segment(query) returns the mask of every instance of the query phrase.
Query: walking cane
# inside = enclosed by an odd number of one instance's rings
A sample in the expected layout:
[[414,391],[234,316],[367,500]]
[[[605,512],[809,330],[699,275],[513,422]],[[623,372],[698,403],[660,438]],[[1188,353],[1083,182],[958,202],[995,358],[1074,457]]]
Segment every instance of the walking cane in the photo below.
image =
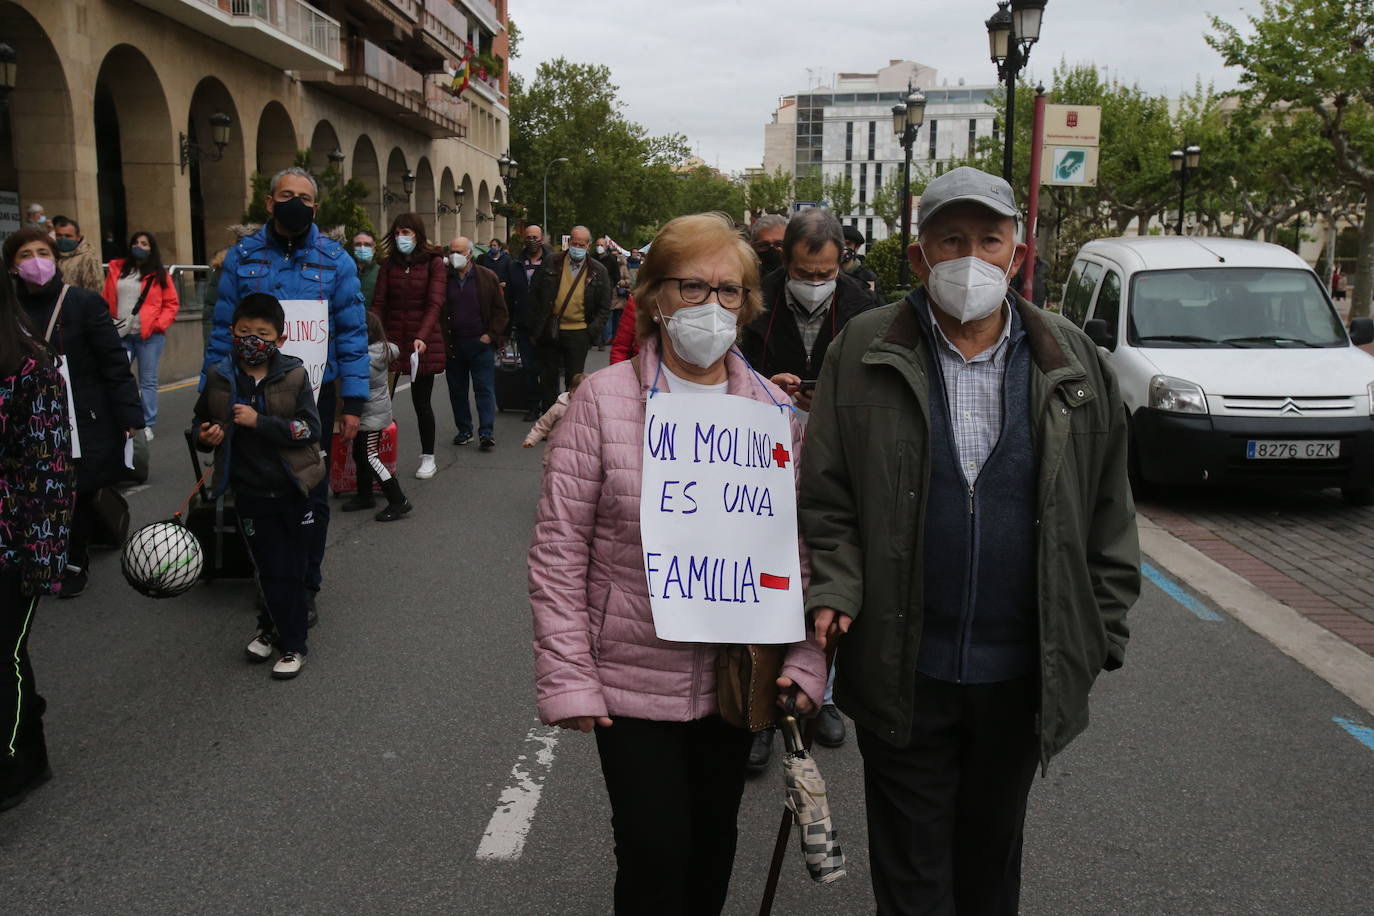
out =
[[[793,813],[785,804],[778,829],[763,896],[759,911],[759,916],[771,916],[772,909],[782,866],[793,824]],[[826,675],[828,679],[834,660],[840,634],[836,632],[830,639],[826,652]],[[813,717],[807,722],[802,738],[803,747],[809,749],[812,745],[819,717]]]

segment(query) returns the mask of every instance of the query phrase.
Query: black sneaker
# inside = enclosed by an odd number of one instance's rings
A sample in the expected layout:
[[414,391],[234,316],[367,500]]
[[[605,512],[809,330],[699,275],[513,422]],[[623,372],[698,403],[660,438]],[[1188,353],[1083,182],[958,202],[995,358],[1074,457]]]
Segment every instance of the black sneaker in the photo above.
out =
[[385,508],[374,516],[375,520],[381,522],[387,522],[397,520],[401,518],[412,510],[412,504],[407,501],[399,504],[390,504]]
[[454,436],[452,441],[454,445],[465,445],[471,442],[475,436],[470,432],[465,433],[461,432]]
[[771,728],[755,734],[746,765],[747,772],[752,773],[762,772],[768,764],[771,757],[775,731]]
[[64,571],[61,580],[61,587],[58,597],[62,599],[67,599],[76,597],[84,591],[88,584],[88,575],[84,568],[68,565]]
[[7,766],[0,770],[0,811],[8,810],[22,803],[29,794],[50,780],[53,774],[45,755],[38,763],[30,765],[20,762]]
[[816,741],[826,747],[834,748],[844,744],[846,737],[846,726],[836,706],[832,704],[827,704],[822,706],[817,722]]
[[480,449],[483,451],[489,451],[495,446],[496,442],[493,436],[488,435],[480,437]]

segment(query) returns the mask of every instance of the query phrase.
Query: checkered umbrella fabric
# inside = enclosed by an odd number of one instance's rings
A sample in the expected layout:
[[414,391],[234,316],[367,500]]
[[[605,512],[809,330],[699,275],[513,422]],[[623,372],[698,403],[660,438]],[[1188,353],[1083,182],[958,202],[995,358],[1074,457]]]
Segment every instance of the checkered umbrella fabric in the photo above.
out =
[[825,885],[846,876],[845,860],[830,813],[826,784],[814,760],[804,748],[792,717],[787,717],[784,730],[789,752],[783,756],[783,769],[786,807],[792,812],[800,834],[800,843],[806,865],[812,879]]

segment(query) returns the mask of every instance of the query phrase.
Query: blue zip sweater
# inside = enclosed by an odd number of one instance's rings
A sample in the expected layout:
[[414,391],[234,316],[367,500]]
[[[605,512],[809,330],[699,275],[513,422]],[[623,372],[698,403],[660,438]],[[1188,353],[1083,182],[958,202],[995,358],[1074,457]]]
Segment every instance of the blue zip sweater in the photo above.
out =
[[366,310],[353,258],[342,246],[322,234],[314,224],[302,238],[288,242],[272,231],[270,222],[252,235],[241,239],[226,255],[219,284],[211,337],[204,358],[199,389],[204,390],[206,372],[230,355],[232,347],[231,319],[237,303],[248,294],[258,292],[269,293],[281,300],[304,299],[326,299],[329,306],[329,332],[328,361],[321,381],[326,384],[341,378],[342,414],[360,415],[369,394]]
[[[1019,316],[1012,308],[1008,359],[1003,385],[1003,421],[999,438],[971,489],[961,471],[938,360],[930,376],[930,482],[924,534],[924,622],[916,670],[928,676],[951,683],[990,683],[1008,680],[1037,672],[1039,659],[1036,565],[1037,561],[1036,503],[1038,466],[1030,421],[1030,355]],[[920,322],[932,347],[939,347],[925,321]]]

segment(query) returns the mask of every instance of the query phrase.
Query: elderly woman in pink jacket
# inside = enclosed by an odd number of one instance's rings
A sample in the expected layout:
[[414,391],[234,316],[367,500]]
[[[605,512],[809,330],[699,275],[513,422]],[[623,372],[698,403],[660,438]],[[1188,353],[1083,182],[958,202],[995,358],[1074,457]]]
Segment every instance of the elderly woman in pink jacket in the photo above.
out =
[[[735,852],[736,824],[752,733],[726,724],[718,713],[715,645],[658,639],[647,589],[640,533],[643,432],[649,391],[726,393],[771,404],[787,403],[786,395],[754,372],[734,347],[735,329],[761,312],[756,261],[725,216],[708,214],[673,219],[656,236],[637,283],[639,356],[591,375],[579,388],[553,436],[529,559],[539,715],[544,722],[595,734],[611,807],[617,862],[616,913],[719,913],[725,903]],[[813,712],[826,682],[824,655],[813,639],[789,645],[778,685],[804,715]],[[793,441],[800,447],[801,429],[792,418]]]

